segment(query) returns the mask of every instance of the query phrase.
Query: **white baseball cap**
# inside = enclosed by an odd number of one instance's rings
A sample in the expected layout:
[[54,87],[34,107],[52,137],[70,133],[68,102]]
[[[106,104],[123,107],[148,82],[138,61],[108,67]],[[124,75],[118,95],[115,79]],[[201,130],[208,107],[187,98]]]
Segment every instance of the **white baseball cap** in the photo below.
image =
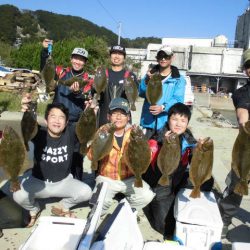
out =
[[157,54],[161,51],[165,52],[166,55],[171,56],[174,54],[172,48],[171,47],[167,45],[164,45],[161,47],[160,48],[157,52]]
[[73,50],[71,55],[79,55],[87,59],[88,57],[88,51],[83,48],[74,48],[74,50]]

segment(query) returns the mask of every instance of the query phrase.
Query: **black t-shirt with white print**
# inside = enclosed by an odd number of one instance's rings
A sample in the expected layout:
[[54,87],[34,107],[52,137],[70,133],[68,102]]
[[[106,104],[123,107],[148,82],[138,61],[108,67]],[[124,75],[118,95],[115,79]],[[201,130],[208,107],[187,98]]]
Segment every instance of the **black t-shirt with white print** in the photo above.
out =
[[59,138],[55,138],[51,137],[47,131],[47,128],[41,127],[40,126],[37,134],[32,141],[34,144],[34,164],[32,172],[32,175],[37,178],[45,181],[49,181],[56,182],[60,181],[69,175],[72,162],[72,158],[75,144],[77,141],[75,133],[75,125],[68,125]]

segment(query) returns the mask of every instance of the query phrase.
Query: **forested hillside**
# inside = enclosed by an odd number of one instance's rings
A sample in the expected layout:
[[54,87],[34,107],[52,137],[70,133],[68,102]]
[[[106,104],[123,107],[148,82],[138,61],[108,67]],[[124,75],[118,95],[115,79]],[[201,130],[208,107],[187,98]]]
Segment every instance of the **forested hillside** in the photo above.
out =
[[[83,18],[69,15],[63,15],[41,10],[34,11],[26,10],[20,10],[16,7],[12,5],[0,5],[0,40],[11,45],[16,41],[16,38],[21,38],[22,42],[30,42],[40,40],[44,37],[47,37],[57,41],[65,39],[77,37],[96,36],[105,40],[109,46],[117,43],[117,35],[104,27],[101,27]],[[148,43],[160,43],[162,39],[151,37],[144,37],[140,38],[132,39],[125,38],[121,38],[121,44],[126,47],[142,48],[146,48]]]

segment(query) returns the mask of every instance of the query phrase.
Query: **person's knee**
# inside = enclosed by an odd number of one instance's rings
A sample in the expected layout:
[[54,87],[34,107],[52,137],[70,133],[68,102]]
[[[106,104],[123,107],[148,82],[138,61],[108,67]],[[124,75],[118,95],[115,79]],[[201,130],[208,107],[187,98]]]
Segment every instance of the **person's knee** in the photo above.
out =
[[28,201],[26,200],[29,200],[29,194],[26,192],[18,191],[13,193],[13,198],[15,202],[19,204],[22,204]]
[[78,200],[80,202],[86,201],[90,200],[90,199],[92,195],[92,191],[90,187],[86,184],[84,184],[84,186],[81,191],[80,189],[79,191],[77,194],[76,193],[75,200]]

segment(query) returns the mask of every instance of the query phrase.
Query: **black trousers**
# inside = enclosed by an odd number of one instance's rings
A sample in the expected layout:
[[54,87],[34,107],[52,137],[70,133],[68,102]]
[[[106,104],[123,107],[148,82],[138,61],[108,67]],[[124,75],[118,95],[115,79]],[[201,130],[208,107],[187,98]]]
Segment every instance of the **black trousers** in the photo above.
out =
[[9,197],[4,194],[0,191],[0,229],[14,228],[18,228],[26,226],[29,220],[29,215],[16,203]]
[[73,157],[72,165],[71,168],[71,172],[74,178],[79,180],[82,181],[83,175],[83,157],[80,153],[76,152],[74,152]]
[[218,201],[219,208],[223,222],[225,226],[229,226],[232,222],[232,218],[237,214],[239,208],[242,201],[242,196],[233,192],[235,186],[239,179],[232,169],[228,175],[226,179],[226,182],[227,186],[223,193],[223,198]]

